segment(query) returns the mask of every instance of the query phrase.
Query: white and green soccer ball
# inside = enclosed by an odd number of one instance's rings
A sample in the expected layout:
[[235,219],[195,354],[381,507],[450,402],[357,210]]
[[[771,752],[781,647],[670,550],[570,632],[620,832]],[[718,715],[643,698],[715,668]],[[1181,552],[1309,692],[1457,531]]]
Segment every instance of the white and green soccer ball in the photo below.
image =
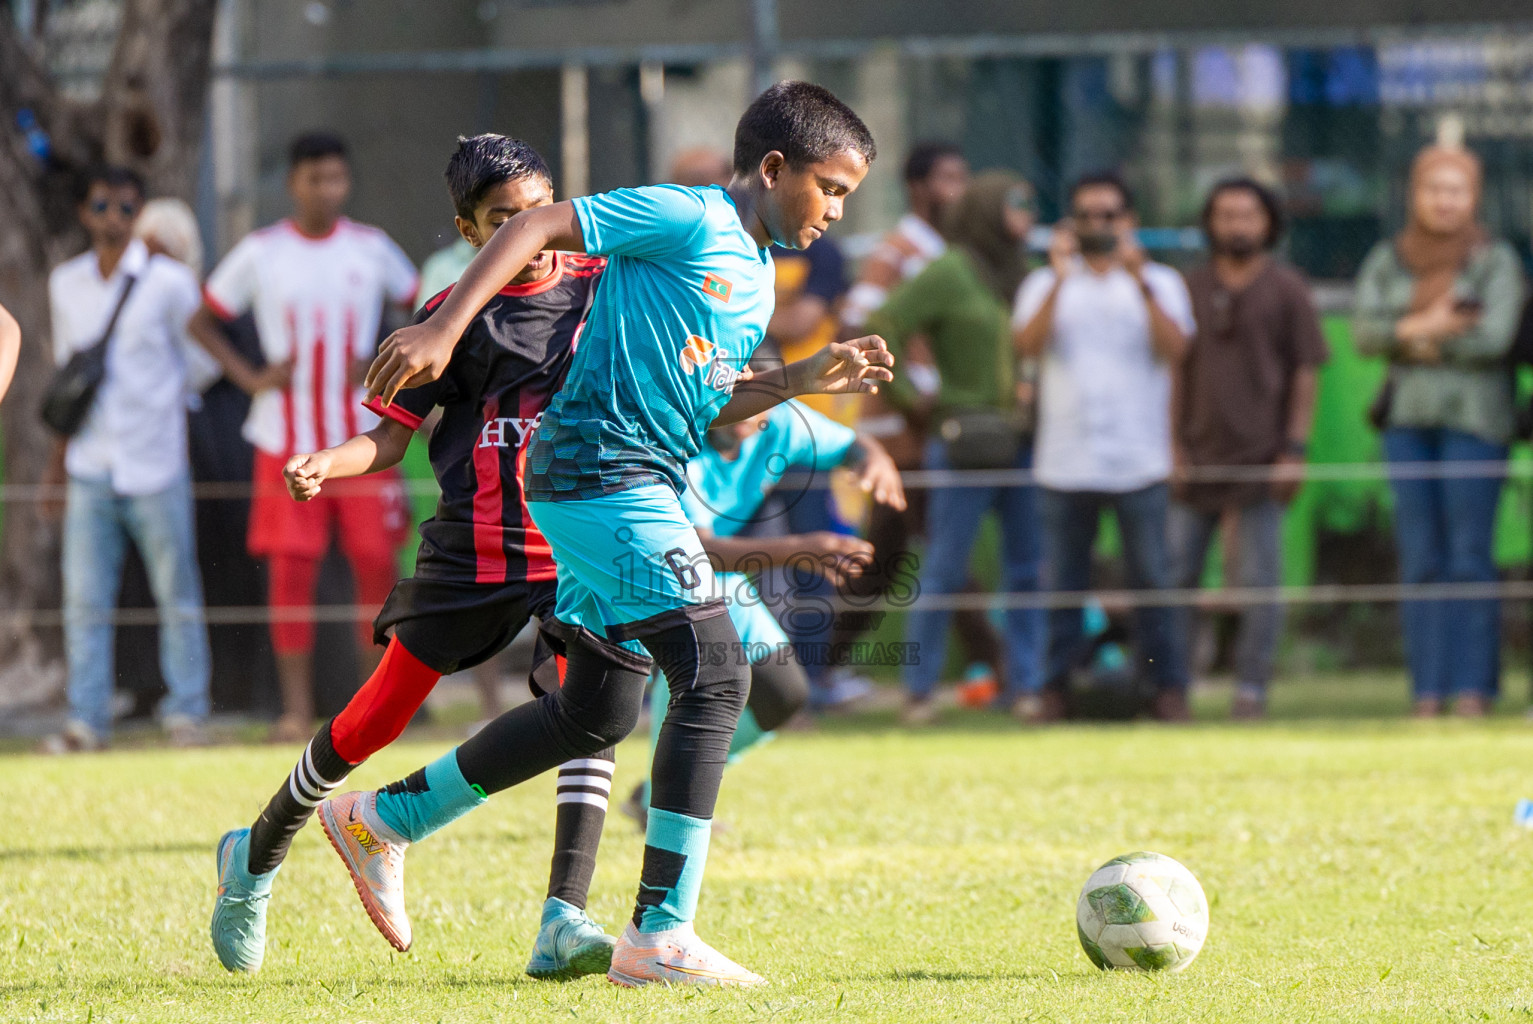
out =
[[1206,939],[1209,923],[1208,903],[1197,878],[1173,858],[1150,852],[1137,852],[1114,858],[1096,870],[1082,887],[1077,906],[1078,939],[1087,955],[1098,968],[1178,972],[1187,967],[1199,953]]

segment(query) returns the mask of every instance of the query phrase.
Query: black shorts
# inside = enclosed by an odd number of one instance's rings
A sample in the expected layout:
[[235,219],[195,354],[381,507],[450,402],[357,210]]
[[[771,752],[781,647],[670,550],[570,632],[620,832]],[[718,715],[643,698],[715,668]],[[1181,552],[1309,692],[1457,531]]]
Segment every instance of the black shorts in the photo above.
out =
[[374,642],[385,645],[389,631],[416,659],[444,675],[481,664],[508,646],[534,616],[544,621],[552,617],[556,601],[556,582],[550,581],[485,584],[410,577],[397,582],[374,622]]

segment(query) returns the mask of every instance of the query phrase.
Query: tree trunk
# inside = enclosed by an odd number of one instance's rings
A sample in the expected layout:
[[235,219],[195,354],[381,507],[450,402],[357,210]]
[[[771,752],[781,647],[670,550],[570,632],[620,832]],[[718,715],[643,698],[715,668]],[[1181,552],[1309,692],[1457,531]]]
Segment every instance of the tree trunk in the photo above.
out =
[[[0,223],[0,300],[20,321],[24,342],[13,387],[0,408],[6,493],[0,534],[0,709],[57,696],[63,684],[60,631],[24,621],[30,612],[55,616],[60,604],[58,525],[44,518],[29,486],[40,483],[55,441],[38,417],[41,395],[52,373],[47,288],[48,273],[59,261],[85,248],[74,218],[74,191],[81,171],[101,160],[130,166],[145,176],[151,196],[191,196],[196,177],[207,90],[215,0],[125,0],[121,26],[98,102],[85,105],[65,100],[16,33],[6,4],[0,5]],[[51,141],[51,152],[41,161],[15,126],[22,110],[30,110]]]

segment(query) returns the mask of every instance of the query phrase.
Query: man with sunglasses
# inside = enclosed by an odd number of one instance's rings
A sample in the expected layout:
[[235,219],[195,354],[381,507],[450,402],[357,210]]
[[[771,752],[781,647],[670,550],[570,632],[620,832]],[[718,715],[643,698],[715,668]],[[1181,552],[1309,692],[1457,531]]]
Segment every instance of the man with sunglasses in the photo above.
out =
[[60,365],[99,342],[113,323],[106,353],[106,373],[87,418],[73,438],[58,443],[49,482],[67,483],[63,537],[63,575],[69,718],[62,732],[43,741],[46,753],[66,753],[98,749],[106,744],[112,720],[114,613],[128,539],[140,553],[160,615],[160,664],[169,693],[161,706],[162,723],[174,744],[200,743],[209,705],[210,664],[200,574],[196,563],[186,414],[187,319],[201,302],[193,271],[168,257],[152,255],[131,231],[144,199],[144,182],[130,170],[108,166],[89,173],[78,215],[92,248],[55,268],[49,280],[54,356]]
[[[1013,321],[1019,354],[1041,360],[1034,471],[1042,496],[1046,590],[1071,592],[1089,589],[1092,553],[1103,508],[1112,508],[1122,538],[1127,586],[1136,589],[1166,588],[1173,582],[1166,527],[1172,459],[1170,414],[1172,370],[1185,355],[1194,326],[1188,289],[1175,269],[1150,261],[1134,235],[1137,224],[1131,191],[1116,173],[1083,175],[1070,189],[1071,216],[1054,230],[1049,266],[1030,274],[1019,292]],[[1140,606],[1135,613],[1135,634],[1143,674],[1157,689],[1152,711],[1161,720],[1187,720],[1187,672],[1173,608]],[[1045,690],[1029,717],[1045,720],[1063,715],[1065,682],[1085,657],[1087,644],[1080,607],[1051,610]]]

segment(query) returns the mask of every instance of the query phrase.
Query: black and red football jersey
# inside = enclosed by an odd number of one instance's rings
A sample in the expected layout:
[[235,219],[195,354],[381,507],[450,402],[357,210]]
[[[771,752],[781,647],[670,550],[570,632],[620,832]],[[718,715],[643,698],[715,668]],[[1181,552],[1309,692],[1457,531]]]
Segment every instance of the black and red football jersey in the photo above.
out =
[[[369,403],[370,409],[416,430],[437,405],[443,413],[429,440],[429,458],[442,492],[435,516],[422,524],[416,572],[417,577],[495,584],[524,580],[551,581],[557,575],[548,544],[536,528],[526,506],[523,487],[527,449],[548,403],[561,387],[605,262],[601,259],[558,252],[551,273],[540,281],[503,288],[479,313],[460,340],[442,377],[424,386],[400,391],[391,406]],[[416,321],[424,320],[451,291],[450,287],[426,303]]]

